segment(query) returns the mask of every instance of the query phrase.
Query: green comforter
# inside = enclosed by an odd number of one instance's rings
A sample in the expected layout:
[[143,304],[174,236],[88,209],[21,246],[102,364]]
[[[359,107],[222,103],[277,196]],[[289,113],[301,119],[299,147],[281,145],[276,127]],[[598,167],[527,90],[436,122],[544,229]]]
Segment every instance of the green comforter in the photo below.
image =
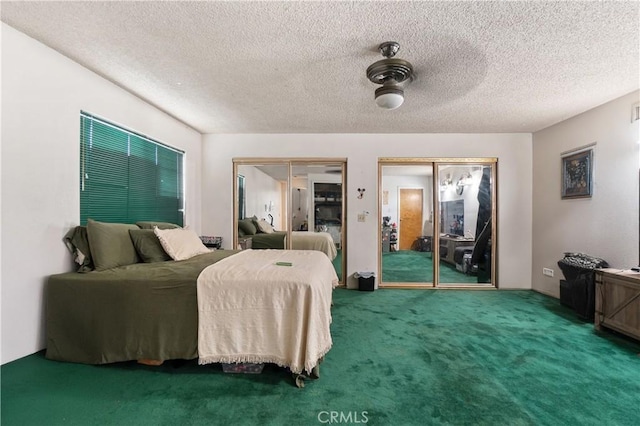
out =
[[91,364],[99,364],[142,359],[166,360],[171,359],[192,359],[198,357],[197,342],[198,325],[197,292],[196,284],[198,276],[203,269],[223,258],[235,254],[235,250],[218,250],[183,261],[171,261],[155,263],[140,263],[99,272],[58,274],[50,277],[46,287],[46,356],[50,359]]
[[252,242],[251,249],[285,249],[285,243],[286,231],[276,231],[268,234],[266,233],[259,233],[252,236]]

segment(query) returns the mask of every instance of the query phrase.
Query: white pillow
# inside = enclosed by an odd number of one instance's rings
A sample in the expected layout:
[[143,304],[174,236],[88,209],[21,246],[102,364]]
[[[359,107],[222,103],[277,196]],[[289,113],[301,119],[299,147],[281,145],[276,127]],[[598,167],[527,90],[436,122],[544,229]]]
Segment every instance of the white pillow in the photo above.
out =
[[161,230],[156,226],[153,231],[158,238],[163,248],[170,257],[174,260],[185,260],[200,254],[209,253],[210,251],[202,242],[198,236],[193,230],[180,228]]
[[257,222],[258,228],[261,232],[269,234],[274,232],[273,228],[265,219],[261,219]]

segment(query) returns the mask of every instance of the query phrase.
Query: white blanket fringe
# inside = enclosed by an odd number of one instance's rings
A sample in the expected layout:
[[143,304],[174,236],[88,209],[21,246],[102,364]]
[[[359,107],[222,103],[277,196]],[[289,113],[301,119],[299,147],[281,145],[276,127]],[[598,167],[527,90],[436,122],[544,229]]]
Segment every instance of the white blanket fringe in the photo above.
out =
[[198,359],[198,365],[205,365],[215,363],[221,363],[230,364],[241,363],[264,364],[269,363],[278,365],[279,367],[288,368],[291,372],[296,374],[309,373],[316,367],[321,359],[328,353],[331,348],[331,344],[326,350],[322,351],[320,355],[312,362],[310,361],[306,363],[304,367],[299,365],[295,365],[291,362],[278,357],[274,357],[259,355],[245,355],[211,356]]

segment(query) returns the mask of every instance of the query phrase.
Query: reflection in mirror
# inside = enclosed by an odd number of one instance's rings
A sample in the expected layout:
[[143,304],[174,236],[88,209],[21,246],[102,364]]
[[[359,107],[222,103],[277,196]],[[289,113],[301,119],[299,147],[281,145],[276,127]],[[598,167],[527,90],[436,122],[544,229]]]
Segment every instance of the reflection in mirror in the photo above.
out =
[[438,284],[462,284],[467,285],[492,283],[491,268],[492,263],[491,246],[493,228],[491,219],[493,214],[492,195],[492,164],[450,164],[438,165],[439,189],[439,273]]
[[381,229],[381,282],[386,285],[413,283],[427,284],[433,282],[434,273],[432,252],[433,234],[433,167],[431,163],[415,165],[382,165],[381,170],[381,214],[382,218]]
[[238,220],[244,219],[246,216],[246,211],[245,182],[245,178],[242,174],[238,174],[237,177],[238,211],[238,215],[237,216]]
[[340,281],[343,282],[343,272],[346,263],[342,251],[345,246],[343,189],[343,182],[345,162],[333,160],[319,161],[315,160],[295,161],[284,159],[265,160],[233,160],[237,185],[235,189],[236,194],[234,236],[236,247],[243,249],[286,249],[323,251],[333,263]]
[[[238,184],[237,195],[237,205],[238,217],[236,230],[237,238],[237,246],[242,249],[251,248],[273,248],[282,249],[286,248],[286,238],[288,215],[286,191],[289,171],[288,164],[238,164],[237,169]],[[243,182],[244,188],[239,185]]]
[[306,162],[292,164],[291,212],[292,224],[292,240],[293,248],[302,248],[319,249],[325,252],[332,261],[338,277],[342,282],[343,259],[342,255],[343,237],[343,183],[342,163],[328,163]]

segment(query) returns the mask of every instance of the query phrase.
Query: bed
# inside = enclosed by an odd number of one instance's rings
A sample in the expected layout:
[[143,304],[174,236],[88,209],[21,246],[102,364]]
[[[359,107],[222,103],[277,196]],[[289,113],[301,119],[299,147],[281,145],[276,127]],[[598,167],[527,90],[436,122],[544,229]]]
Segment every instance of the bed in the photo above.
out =
[[[289,368],[293,373],[307,372],[315,366],[332,345],[329,330],[331,294],[338,281],[334,268],[328,258],[318,251],[268,250],[220,250],[210,251],[205,248],[204,252],[184,260],[170,260],[145,263],[140,261],[85,273],[72,272],[50,276],[45,289],[46,357],[55,360],[94,364],[101,364],[135,360],[200,359],[200,363],[257,361],[274,363]],[[248,315],[259,303],[264,311],[260,316]],[[271,347],[259,342],[268,335]]]
[[[244,219],[238,220],[237,226],[238,240],[241,246],[256,249],[283,249],[287,246],[286,241],[286,231],[275,231],[273,227],[263,219],[258,219],[255,215]],[[337,251],[333,236],[327,232],[293,231],[291,234],[292,241],[291,248],[295,250],[314,250],[324,252],[330,260],[334,260],[337,256]]]
[[163,360],[176,359],[193,359],[198,357],[197,347],[198,314],[196,281],[200,272],[210,265],[238,252],[229,250],[217,250],[207,254],[203,254],[184,261],[170,261],[151,263],[137,263],[97,272],[82,273],[74,272],[50,276],[45,289],[46,357],[55,360],[94,364],[101,364],[143,359]]
[[198,331],[198,355],[200,364],[217,363],[272,363],[289,368],[294,373],[311,372],[332,345],[330,333],[332,289],[338,284],[337,276],[330,261],[321,252],[310,250],[245,250],[233,256],[228,257],[204,269],[197,279],[197,291],[199,322]]
[[[337,255],[337,250],[332,237],[330,233],[324,232],[292,231],[292,250],[314,250],[323,252],[330,260],[334,260]],[[251,248],[256,249],[284,249],[286,246],[286,232],[280,231],[275,231],[272,233],[258,233],[251,236]]]

